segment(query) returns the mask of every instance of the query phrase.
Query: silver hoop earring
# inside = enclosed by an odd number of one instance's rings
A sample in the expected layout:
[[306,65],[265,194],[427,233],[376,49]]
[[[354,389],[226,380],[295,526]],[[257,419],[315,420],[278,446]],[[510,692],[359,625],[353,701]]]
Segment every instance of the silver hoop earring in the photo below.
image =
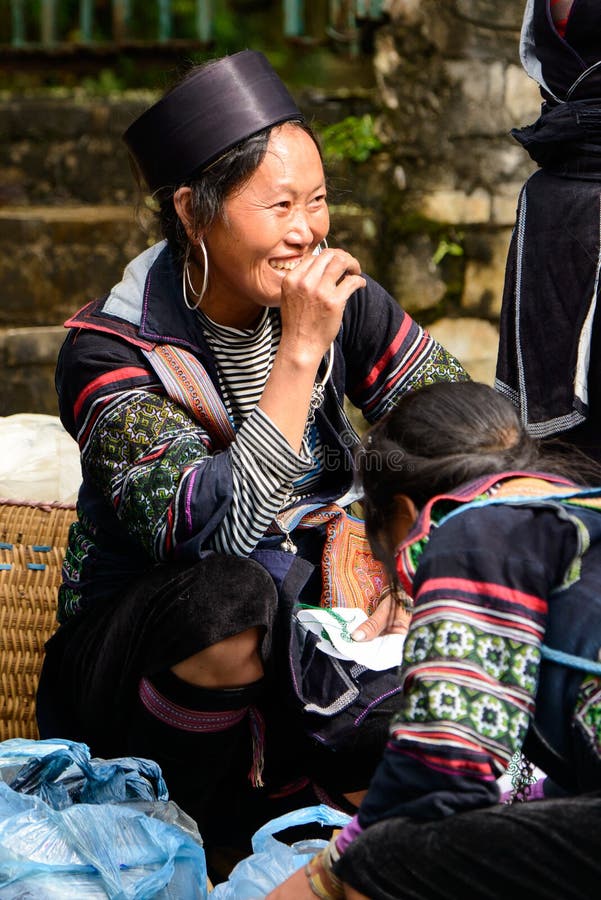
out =
[[328,248],[328,243],[325,237],[315,248],[312,255],[317,256],[324,250]]
[[[202,237],[198,244],[203,256],[203,282],[200,292],[196,291],[193,285],[189,270],[190,264],[190,244],[187,245],[182,272],[182,290],[184,302],[187,308],[193,311],[199,308],[201,304],[207,289],[208,279],[208,259],[205,245]],[[195,303],[188,300],[188,290],[196,299]]]

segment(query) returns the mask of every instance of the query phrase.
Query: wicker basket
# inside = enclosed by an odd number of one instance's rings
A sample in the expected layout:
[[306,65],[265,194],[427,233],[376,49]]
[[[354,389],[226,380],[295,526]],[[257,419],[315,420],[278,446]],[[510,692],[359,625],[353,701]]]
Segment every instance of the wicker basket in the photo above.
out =
[[55,503],[31,503],[0,499],[0,741],[15,737],[34,739],[39,738],[35,717],[35,698],[45,642],[56,628],[57,592],[61,578],[61,569],[70,525],[77,518],[74,505]]

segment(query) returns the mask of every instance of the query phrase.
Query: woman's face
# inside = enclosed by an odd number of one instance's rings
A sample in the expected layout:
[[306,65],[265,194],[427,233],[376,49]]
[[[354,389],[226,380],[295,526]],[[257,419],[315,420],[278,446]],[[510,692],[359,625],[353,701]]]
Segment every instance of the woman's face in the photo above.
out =
[[311,137],[299,127],[291,124],[285,124],[272,131],[264,160],[247,183],[226,200],[223,217],[214,223],[204,236],[209,262],[209,287],[201,308],[213,319],[224,324],[241,327],[251,326],[262,307],[277,307],[280,303],[282,283],[287,274],[323,240],[329,229],[329,214],[326,200],[325,177],[319,153]]

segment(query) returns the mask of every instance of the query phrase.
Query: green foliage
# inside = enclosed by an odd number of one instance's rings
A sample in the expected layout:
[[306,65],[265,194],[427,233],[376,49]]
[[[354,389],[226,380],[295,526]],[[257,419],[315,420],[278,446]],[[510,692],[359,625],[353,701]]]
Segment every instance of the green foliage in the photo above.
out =
[[372,115],[366,114],[360,117],[349,116],[339,122],[323,127],[320,131],[324,153],[326,160],[350,160],[354,162],[364,162],[374,153],[382,148],[382,143],[375,132],[374,121]]
[[432,261],[434,265],[438,265],[448,256],[454,256],[456,257],[464,255],[464,249],[460,244],[453,240],[449,240],[445,238],[441,238],[438,244],[437,248],[432,257]]
[[122,92],[125,86],[123,80],[117,76],[113,69],[105,68],[100,71],[99,75],[95,78],[89,77],[82,80],[81,87],[85,93],[91,96],[109,96],[113,94]]

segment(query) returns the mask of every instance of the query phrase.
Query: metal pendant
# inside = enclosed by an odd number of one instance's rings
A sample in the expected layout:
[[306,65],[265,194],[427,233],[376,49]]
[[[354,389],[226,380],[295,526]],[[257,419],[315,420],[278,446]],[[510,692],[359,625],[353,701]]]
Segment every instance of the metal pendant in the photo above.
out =
[[298,549],[290,537],[290,535],[286,532],[286,537],[282,543],[280,549],[284,550],[285,552],[289,552],[296,555]]

